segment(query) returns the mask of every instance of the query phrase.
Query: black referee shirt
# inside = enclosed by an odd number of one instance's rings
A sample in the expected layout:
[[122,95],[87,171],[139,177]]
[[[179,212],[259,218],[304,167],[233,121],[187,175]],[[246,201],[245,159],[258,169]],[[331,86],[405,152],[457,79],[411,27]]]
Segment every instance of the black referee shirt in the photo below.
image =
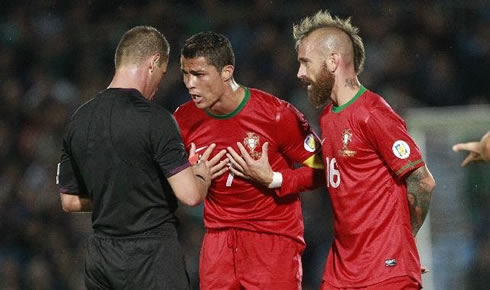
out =
[[106,89],[91,100],[84,104],[75,112],[66,128],[63,140],[63,147],[59,165],[58,180],[62,192],[75,194],[91,198],[93,205],[92,219],[94,231],[109,235],[119,236],[136,234],[157,228],[165,223],[177,221],[174,212],[177,207],[177,200],[166,179],[188,167],[187,155],[176,123],[172,115],[165,109],[147,100],[136,89]]

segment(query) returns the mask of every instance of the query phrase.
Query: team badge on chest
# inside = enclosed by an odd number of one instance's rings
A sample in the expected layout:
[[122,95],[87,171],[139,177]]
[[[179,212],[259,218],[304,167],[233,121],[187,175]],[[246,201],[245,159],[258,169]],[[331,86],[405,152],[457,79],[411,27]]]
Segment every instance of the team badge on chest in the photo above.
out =
[[255,151],[258,146],[260,146],[260,137],[256,135],[252,132],[247,132],[247,136],[248,137],[244,138],[243,143],[248,150],[249,153],[251,157],[255,159],[255,160],[260,159],[261,155],[261,152],[259,152]]
[[342,142],[343,146],[341,150],[339,150],[339,154],[342,156],[347,157],[353,157],[357,152],[353,150],[350,150],[348,147],[352,140],[353,135],[351,130],[349,129],[345,129],[342,133]]

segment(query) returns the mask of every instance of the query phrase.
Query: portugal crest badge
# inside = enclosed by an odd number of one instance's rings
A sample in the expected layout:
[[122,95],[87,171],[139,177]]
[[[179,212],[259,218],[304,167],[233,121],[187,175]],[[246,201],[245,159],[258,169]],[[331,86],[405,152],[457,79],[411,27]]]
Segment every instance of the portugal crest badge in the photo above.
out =
[[247,132],[247,136],[248,137],[244,138],[243,143],[248,150],[249,153],[252,158],[256,160],[261,158],[261,152],[254,151],[256,150],[256,149],[260,144],[260,137],[255,134],[256,133],[251,132]]
[[352,140],[352,135],[353,137],[352,131],[349,129],[345,129],[342,133],[342,140],[343,146],[341,150],[339,150],[339,154],[342,156],[347,157],[353,157],[357,152],[348,148],[349,145]]

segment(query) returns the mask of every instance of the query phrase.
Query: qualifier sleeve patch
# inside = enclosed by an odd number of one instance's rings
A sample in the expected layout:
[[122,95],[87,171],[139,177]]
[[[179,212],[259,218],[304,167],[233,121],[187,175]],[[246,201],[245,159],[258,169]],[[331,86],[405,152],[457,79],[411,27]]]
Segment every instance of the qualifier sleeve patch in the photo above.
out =
[[304,141],[304,149],[309,152],[315,152],[316,150],[316,140],[313,134],[308,134]]
[[395,141],[392,147],[392,150],[395,156],[400,159],[407,159],[410,155],[410,148],[408,144],[404,141],[400,140],[396,140],[398,141]]

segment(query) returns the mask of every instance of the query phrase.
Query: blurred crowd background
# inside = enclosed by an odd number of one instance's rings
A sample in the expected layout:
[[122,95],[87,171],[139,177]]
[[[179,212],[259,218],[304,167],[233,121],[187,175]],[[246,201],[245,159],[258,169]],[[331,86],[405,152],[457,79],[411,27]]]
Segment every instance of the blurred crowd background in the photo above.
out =
[[[192,1],[87,1],[19,0],[2,2],[0,12],[0,289],[84,289],[83,280],[85,241],[91,231],[90,214],[65,214],[61,208],[55,177],[64,125],[74,109],[108,85],[113,75],[113,55],[119,39],[126,30],[136,25],[152,25],[163,32],[171,45],[169,71],[158,92],[156,101],[171,111],[189,99],[183,83],[178,61],[180,48],[186,38],[199,31],[214,30],[230,37],[236,56],[236,80],[241,84],[270,92],[292,103],[303,111],[316,130],[319,112],[308,103],[305,92],[296,76],[298,66],[291,32],[292,24],[322,8],[342,17],[351,16],[365,42],[367,59],[364,72],[359,77],[367,88],[382,94],[400,115],[413,107],[435,107],[490,103],[490,1],[441,0],[437,1],[354,0],[334,1],[237,1],[198,0]],[[304,289],[316,289],[319,284],[324,263],[332,238],[332,216],[326,191],[318,191],[302,194],[306,232],[307,249],[303,257],[304,271]],[[469,231],[476,248],[469,260],[466,275],[468,289],[483,289],[490,283],[490,238],[488,232],[489,206],[484,206],[477,215],[475,231]],[[180,237],[186,253],[187,264],[194,288],[198,287],[198,254],[203,231],[202,208],[180,207],[178,211],[181,222]],[[490,200],[486,191],[473,205],[488,204]]]

